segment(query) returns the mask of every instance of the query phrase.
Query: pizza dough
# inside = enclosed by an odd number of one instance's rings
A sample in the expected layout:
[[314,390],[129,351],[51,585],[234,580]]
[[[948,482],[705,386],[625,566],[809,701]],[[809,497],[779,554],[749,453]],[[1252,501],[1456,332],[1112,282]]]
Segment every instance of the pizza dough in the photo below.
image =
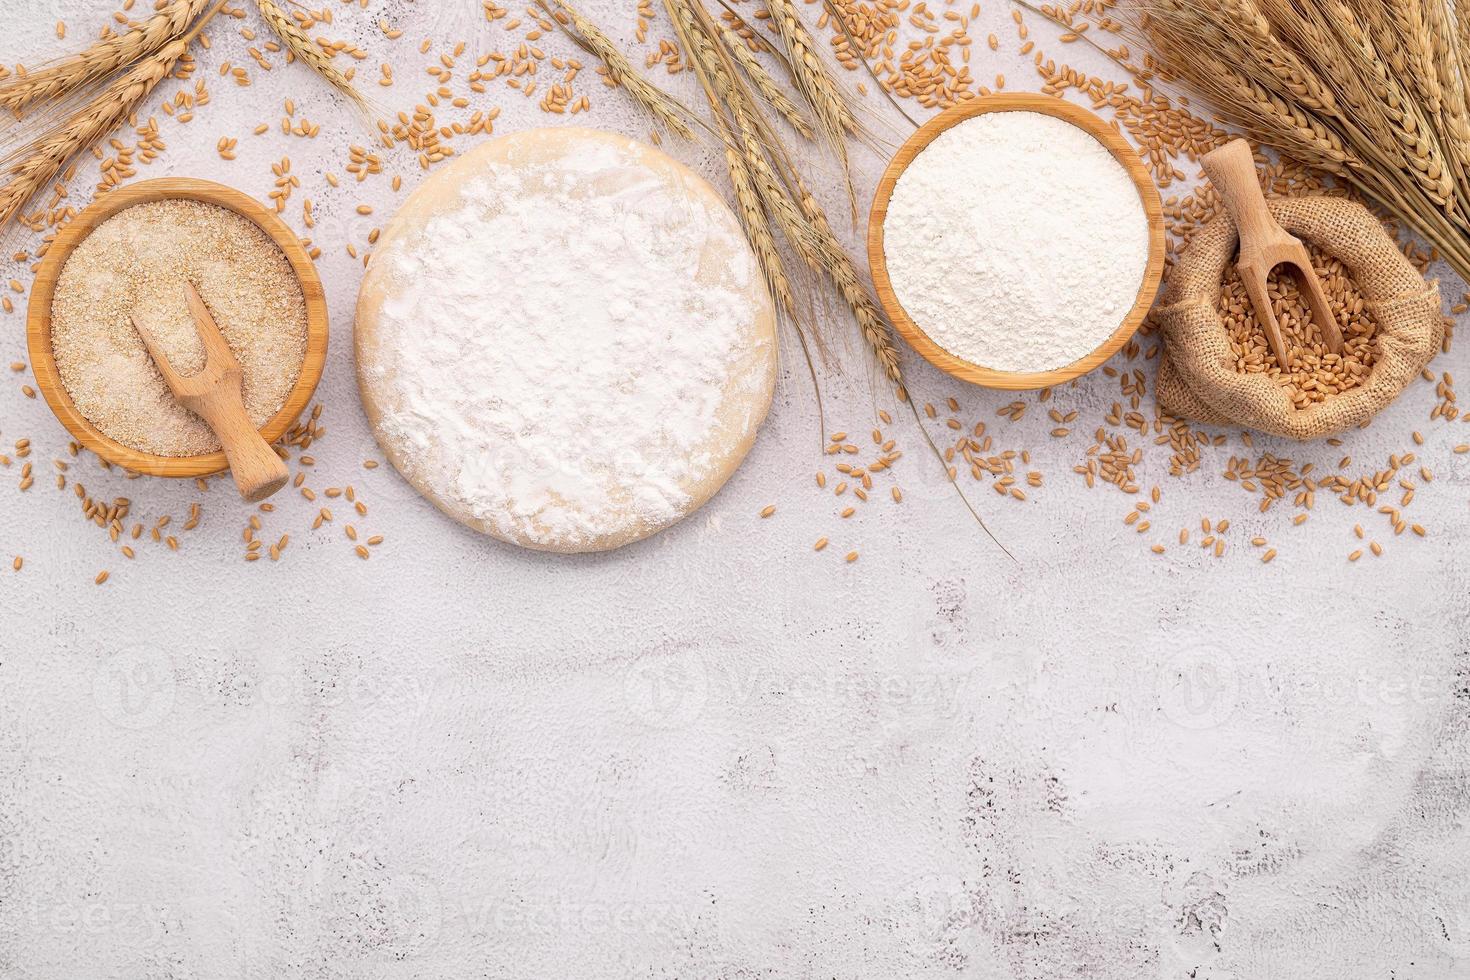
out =
[[496,538],[531,548],[565,553],[616,548],[664,529],[700,507],[724,484],[748,451],[772,400],[776,368],[774,308],[736,217],[706,182],[658,150],[618,135],[576,128],[523,132],[484,143],[426,182],[410,197],[383,234],[362,284],[357,311],[357,373],[363,404],[383,451],[411,484],[450,517]]

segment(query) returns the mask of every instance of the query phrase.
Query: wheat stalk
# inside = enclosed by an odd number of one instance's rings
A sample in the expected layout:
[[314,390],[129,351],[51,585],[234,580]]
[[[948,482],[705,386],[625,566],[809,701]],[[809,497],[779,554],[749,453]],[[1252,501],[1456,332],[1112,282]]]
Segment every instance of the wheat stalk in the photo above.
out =
[[1222,115],[1258,140],[1307,164],[1332,173],[1427,238],[1462,277],[1470,273],[1470,116],[1465,77],[1470,67],[1470,0],[1151,0],[1131,0],[1121,11],[1129,35],[1148,44],[1167,79],[1201,92]]
[[756,232],[750,239],[773,293],[797,322],[794,295],[770,227],[772,217],[796,252],[814,273],[821,268],[815,249],[810,245],[812,235],[796,205],[783,190],[783,184],[767,156],[766,147],[778,139],[766,128],[749,92],[725,52],[710,36],[713,29],[705,13],[694,0],[664,0],[665,7],[708,101],[717,132],[725,148],[729,173],[745,223]]
[[161,47],[186,32],[195,18],[210,0],[174,0],[167,7],[126,33],[109,37],[76,54],[28,71],[0,87],[0,107],[17,110],[34,103],[63,97],[94,81],[105,77],[157,52]]
[[765,101],[783,117],[800,134],[808,140],[814,139],[815,131],[811,122],[801,110],[783,91],[734,29],[720,21],[718,25],[718,34],[729,54]]
[[[908,110],[894,94],[889,84],[879,77],[870,60],[870,52],[859,41],[849,24],[841,4],[837,3],[829,3],[826,8],[832,15],[850,51],[855,55],[874,85],[875,89],[883,95],[890,105],[895,108],[913,127],[917,128],[923,124],[912,116]],[[725,0],[721,0],[727,10],[731,9]]]
[[1336,101],[1328,84],[1318,77],[1317,73],[1302,61],[1290,47],[1270,43],[1272,32],[1270,21],[1259,7],[1247,0],[1221,0],[1222,6],[1245,31],[1245,37],[1237,42],[1228,37],[1222,38],[1239,56],[1254,60],[1287,91],[1291,92],[1305,108],[1319,112],[1334,112]]
[[727,168],[736,195],[737,213],[755,254],[764,279],[779,307],[795,319],[797,312],[795,296],[764,210],[743,157],[731,142],[726,144],[725,153]]
[[1423,110],[1384,61],[1365,24],[1343,2],[1338,3],[1338,15],[1334,20],[1359,62],[1357,66],[1373,98],[1372,105],[1377,107],[1391,144],[1399,147],[1401,160],[1419,184],[1423,192],[1441,208],[1449,212],[1457,211],[1453,178],[1444,166],[1437,139],[1429,127]]
[[819,424],[819,438],[825,443],[825,427],[822,395],[804,320],[796,304],[795,294],[765,213],[742,155],[734,146],[727,128],[724,132],[727,168],[735,191],[739,219],[756,256],[758,267],[780,311],[784,311],[794,330],[816,396]]
[[326,52],[273,0],[254,0],[261,16],[294,57],[305,64],[350,100],[370,118],[379,115],[369,101],[356,87],[348,76],[336,66]]
[[[698,75],[728,143],[738,145],[743,174],[740,182],[750,185],[764,212],[773,216],[791,245],[813,270],[827,274],[850,309],[864,337],[886,377],[901,389],[903,384],[898,352],[892,341],[891,328],[882,311],[867,290],[855,263],[839,242],[818,202],[802,183],[777,140],[759,116],[752,99],[724,60],[724,50],[710,42],[711,20],[696,0],[664,0],[689,60]],[[733,128],[725,118],[726,112],[733,120]]]
[[1376,27],[1375,35],[1381,51],[1385,46],[1394,53],[1393,64],[1401,69],[1401,75],[1411,82],[1415,93],[1428,113],[1437,116],[1442,110],[1443,91],[1440,77],[1434,62],[1433,43],[1427,22],[1429,15],[1419,0],[1397,0],[1387,4],[1364,4],[1364,13]]
[[174,40],[109,85],[77,115],[12,155],[17,161],[7,168],[5,185],[0,190],[0,224],[7,223],[34,193],[49,184],[73,155],[93,145],[117,127],[163,78],[169,74],[188,46],[184,40]]
[[724,135],[733,140],[742,153],[749,176],[767,214],[773,217],[794,249],[813,272],[820,272],[822,263],[813,243],[815,236],[791,195],[789,176],[785,168],[779,175],[768,154],[781,143],[764,120],[753,96],[726,50],[714,40],[716,28],[697,0],[664,0],[666,10],[674,23],[687,57],[705,89],[711,108]]
[[787,50],[788,61],[792,68],[794,82],[813,109],[820,125],[829,138],[839,143],[845,135],[863,136],[864,132],[851,105],[818,55],[816,43],[798,14],[792,0],[768,0],[767,9]]
[[599,28],[564,0],[555,0],[558,10],[553,11],[544,0],[537,0],[538,5],[570,36],[602,61],[612,80],[622,87],[641,106],[672,132],[686,139],[694,139],[694,131],[686,119],[690,115],[682,105],[646,80],[632,65],[628,59]]
[[[687,10],[676,10],[670,0],[666,0],[666,6],[687,49],[692,50],[691,60],[710,103],[717,133],[723,144],[728,171],[736,197],[738,215],[765,281],[780,311],[784,311],[795,332],[817,401],[820,439],[825,443],[825,424],[821,390],[808,337],[809,331],[797,306],[796,296],[771,228],[766,197],[757,187],[770,179],[764,169],[759,181],[752,169],[768,167],[765,157],[757,150],[752,158],[748,143],[743,150],[722,107],[743,116],[747,108],[743,105],[746,95],[728,65],[720,60],[713,44]],[[722,102],[715,97],[717,90],[730,101]],[[818,347],[822,347],[819,334],[814,334]],[[741,128],[743,135],[749,125],[747,121]]]
[[812,110],[817,126],[825,141],[837,156],[842,169],[855,223],[857,216],[856,193],[852,180],[846,142],[847,135],[866,136],[856,117],[855,112],[820,58],[814,41],[790,0],[768,0],[767,9],[785,46],[795,85]]
[[1458,69],[1462,77],[1470,76],[1470,0],[1454,0],[1453,7],[1456,38],[1458,42],[1460,58]]
[[37,191],[50,184],[74,155],[95,145],[129,117],[159,82],[170,75],[193,41],[226,1],[216,0],[186,34],[167,43],[101,89],[81,110],[0,161],[5,168],[6,183],[0,189],[0,226],[9,221]]
[[[821,207],[802,182],[781,141],[762,114],[761,105],[772,105],[751,91],[750,84],[759,87],[721,37],[720,29],[699,0],[663,0],[689,65],[693,68],[710,108],[713,125],[710,130],[721,142],[736,198],[737,211],[760,268],[779,307],[791,317],[817,392],[819,417],[821,412],[821,394],[806,336],[797,314],[795,294],[772,229],[773,220],[796,253],[815,271],[829,277],[851,312],[884,377],[895,386],[898,399],[908,405],[928,446],[942,466],[948,467],[905,388],[898,350],[893,340],[891,324],[868,290],[861,271],[837,239]],[[1007,557],[1013,557],[994,537],[953,476],[950,482],[973,519]],[[626,63],[592,24],[572,22],[585,37],[600,36],[611,54]],[[661,104],[657,99],[639,99],[646,108]],[[606,55],[601,55],[611,71],[616,71]]]
[[1470,125],[1465,98],[1464,82],[1458,69],[1457,43],[1446,5],[1434,0],[1401,0],[1384,6],[1413,67],[1412,78],[1431,122],[1437,121],[1441,147],[1457,190],[1461,212],[1470,212]]

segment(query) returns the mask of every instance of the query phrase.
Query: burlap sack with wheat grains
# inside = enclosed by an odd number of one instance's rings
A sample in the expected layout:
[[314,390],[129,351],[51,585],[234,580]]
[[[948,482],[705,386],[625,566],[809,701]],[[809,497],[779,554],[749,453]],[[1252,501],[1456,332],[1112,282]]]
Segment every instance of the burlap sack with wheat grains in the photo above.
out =
[[1237,372],[1225,325],[1216,310],[1226,267],[1235,260],[1237,234],[1227,213],[1200,229],[1177,259],[1161,304],[1154,313],[1165,334],[1165,354],[1156,384],[1160,408],[1170,415],[1209,424],[1236,425],[1301,440],[1323,437],[1363,423],[1391,403],[1439,350],[1444,326],[1437,283],[1427,283],[1368,209],[1354,202],[1332,197],[1300,197],[1269,202],[1271,210],[1282,226],[1341,260],[1364,297],[1365,307],[1377,323],[1377,360],[1358,387],[1297,410],[1285,390],[1266,375]]

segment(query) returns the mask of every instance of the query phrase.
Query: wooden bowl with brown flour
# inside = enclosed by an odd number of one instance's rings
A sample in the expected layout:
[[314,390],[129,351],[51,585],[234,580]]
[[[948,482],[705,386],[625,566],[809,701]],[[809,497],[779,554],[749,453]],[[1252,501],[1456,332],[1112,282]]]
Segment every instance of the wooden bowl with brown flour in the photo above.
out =
[[1165,264],[1165,233],[1160,196],[1139,154],[1118,131],[1091,112],[1058,98],[1033,94],[1003,94],[971,99],[941,113],[911,135],[887,167],[877,187],[869,218],[868,253],[877,297],[900,334],[926,359],[954,377],[987,387],[1018,390],[1056,386],[1095,369],[1124,346],[1143,321],[1156,297]]
[[[275,213],[247,195],[228,186],[191,178],[165,178],[139,182],[105,194],[62,229],[45,253],[35,276],[27,313],[27,344],[36,384],[54,413],[78,443],[114,465],[145,475],[187,478],[205,476],[227,469],[227,458],[202,422],[175,403],[131,329],[128,310],[114,300],[123,291],[137,304],[153,305],[145,288],[122,280],[116,261],[80,279],[80,268],[67,272],[67,264],[94,233],[123,212],[148,216],[139,233],[168,236],[167,215],[182,214],[197,239],[200,220],[225,221],[213,254],[180,253],[176,258],[208,270],[198,288],[212,308],[235,354],[245,364],[247,405],[254,399],[254,419],[267,443],[280,439],[308,405],[322,374],[330,325],[323,289],[312,260],[295,234]],[[107,403],[96,389],[118,372],[147,386],[145,409],[188,427],[174,449],[149,432],[132,438],[125,425],[107,416],[97,405],[124,404],[126,389],[106,391]],[[252,386],[252,365],[263,363],[261,352],[248,350],[251,321],[266,317],[255,305],[256,295],[265,311],[279,310],[288,298],[291,317],[289,344],[271,335],[259,341],[288,351],[284,357],[274,347],[267,352],[278,360],[271,377]],[[88,347],[79,352],[66,345],[58,357],[57,341],[76,333],[78,298],[96,297],[96,314],[86,326]],[[268,260],[261,269],[232,270],[230,243],[242,243]],[[166,305],[184,309],[184,301],[169,281]],[[190,321],[179,329],[188,342],[198,342]],[[126,242],[154,258],[151,242]],[[132,424],[148,413],[127,405]],[[100,381],[78,390],[87,378]],[[231,313],[238,332],[232,334]]]

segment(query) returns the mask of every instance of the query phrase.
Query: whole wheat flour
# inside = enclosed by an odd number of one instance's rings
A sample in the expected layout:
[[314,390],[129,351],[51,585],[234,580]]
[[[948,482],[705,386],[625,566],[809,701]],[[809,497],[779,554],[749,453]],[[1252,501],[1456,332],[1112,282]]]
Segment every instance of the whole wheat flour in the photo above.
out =
[[132,325],[132,315],[145,310],[171,364],[185,375],[203,368],[204,353],[185,300],[185,282],[192,282],[205,300],[243,370],[243,402],[254,424],[262,425],[281,409],[299,377],[306,351],[306,308],[300,285],[284,254],[257,225],[225,207],[189,200],[167,200],[136,205],[111,216],[80,242],[62,267],[52,304],[52,347],[61,381],[79,411],[104,434],[128,447],[162,456],[196,456],[221,448],[209,425],[177,403]]

